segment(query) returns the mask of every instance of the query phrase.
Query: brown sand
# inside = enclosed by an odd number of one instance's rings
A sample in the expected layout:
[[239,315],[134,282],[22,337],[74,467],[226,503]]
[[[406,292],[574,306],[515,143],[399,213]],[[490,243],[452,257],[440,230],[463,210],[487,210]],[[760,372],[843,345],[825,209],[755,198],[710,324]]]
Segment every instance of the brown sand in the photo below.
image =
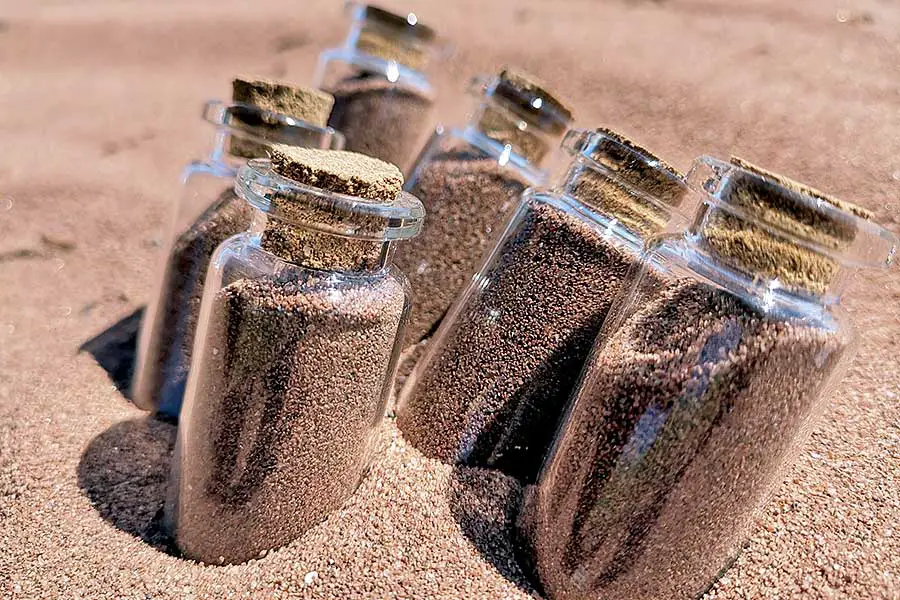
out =
[[185,555],[211,564],[240,563],[295,539],[340,506],[356,488],[373,456],[371,438],[384,410],[384,387],[391,371],[391,359],[405,305],[403,285],[393,277],[357,278],[338,285],[310,271],[296,270],[234,281],[217,291],[211,302],[204,349],[195,359],[196,392],[180,422],[186,429],[180,440],[180,481],[178,487],[177,543]]
[[347,150],[368,154],[396,165],[406,172],[410,167],[419,149],[419,145],[428,132],[433,104],[431,97],[419,90],[402,82],[392,83],[378,76],[372,77],[364,74],[343,79],[327,89],[335,98],[335,105],[329,120],[329,125],[345,134]]
[[[444,528],[449,507],[407,487],[388,510],[364,516],[363,495],[347,506],[357,517],[327,545],[309,536],[261,561],[235,567],[203,567],[171,557],[138,536],[156,511],[163,426],[141,434],[142,413],[129,404],[92,357],[76,348],[144,304],[182,163],[207,145],[208,125],[196,116],[201,99],[225,95],[233,72],[250,72],[303,84],[311,78],[316,53],[341,39],[347,25],[332,1],[310,0],[303,6],[318,19],[296,18],[296,2],[276,0],[269,11],[233,3],[113,3],[92,1],[72,6],[42,2],[5,3],[0,26],[0,322],[0,590],[2,598],[272,597],[278,589],[314,597],[382,597],[394,593],[427,597],[528,597],[503,579],[458,529]],[[483,2],[422,0],[415,9],[457,43],[459,57],[448,66],[445,89],[461,89],[468,76],[510,62],[523,65],[572,100],[583,123],[602,122],[631,133],[683,168],[700,152],[738,155],[872,209],[876,219],[900,230],[900,81],[896,76],[900,6],[887,2],[820,0],[730,2],[691,0],[547,3],[539,0]],[[850,307],[864,333],[860,355],[778,493],[760,515],[743,554],[706,598],[721,600],[770,598],[897,599],[900,593],[900,325],[900,275],[869,275]],[[407,450],[394,454],[362,485],[368,493],[381,494],[401,479],[443,492],[451,475]],[[468,104],[448,97],[439,104],[444,122],[459,122]],[[341,592],[351,565],[370,572],[353,591]],[[83,481],[110,478],[90,495],[79,489],[79,465],[86,450]],[[432,513],[427,533],[407,527],[410,519]],[[453,592],[454,579],[472,587],[466,593]]]
[[416,381],[404,387],[398,400],[398,424],[406,439],[427,456],[450,463],[495,468],[525,483],[534,482],[552,441],[555,430],[596,337],[634,259],[618,239],[611,241],[597,224],[568,210],[571,205],[540,193],[524,202],[511,219],[500,246],[478,275],[491,285],[471,288],[428,344],[435,352],[417,365]]
[[501,232],[508,217],[514,212],[521,194],[528,185],[528,181],[511,167],[498,167],[496,160],[475,152],[449,152],[435,154],[430,163],[417,167],[411,193],[422,199],[426,209],[426,220],[421,234],[396,250],[394,262],[409,278],[412,303],[404,341],[404,349],[430,337],[456,298],[463,292]]

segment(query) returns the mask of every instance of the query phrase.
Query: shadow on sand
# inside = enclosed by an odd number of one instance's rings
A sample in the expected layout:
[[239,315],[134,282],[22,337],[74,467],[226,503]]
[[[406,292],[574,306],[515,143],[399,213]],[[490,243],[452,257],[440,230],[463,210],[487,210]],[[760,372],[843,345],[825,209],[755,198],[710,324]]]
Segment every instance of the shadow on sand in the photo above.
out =
[[79,351],[87,352],[91,354],[102,368],[108,373],[113,382],[126,398],[131,399],[130,390],[131,380],[136,359],[137,345],[137,338],[144,310],[143,306],[93,338],[85,342],[80,346]]
[[116,527],[169,554],[178,554],[162,526],[162,509],[164,504],[171,457],[175,441],[176,427],[148,416],[117,423],[93,439],[82,455],[77,472],[79,485],[102,517]]
[[[522,498],[521,486],[511,483],[512,479],[499,472],[458,466],[453,471],[448,492],[448,500],[454,517],[463,533],[474,547],[499,573],[526,593],[537,597],[539,590],[527,577],[517,559],[521,551],[519,540],[515,533],[515,525]],[[497,501],[498,494],[502,496],[502,502]]]

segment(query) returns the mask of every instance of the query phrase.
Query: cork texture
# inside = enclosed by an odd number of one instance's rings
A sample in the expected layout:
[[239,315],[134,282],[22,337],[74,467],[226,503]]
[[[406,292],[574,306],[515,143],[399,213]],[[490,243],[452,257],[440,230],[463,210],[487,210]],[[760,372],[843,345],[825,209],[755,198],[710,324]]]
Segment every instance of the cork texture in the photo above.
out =
[[274,145],[272,152],[273,168],[278,174],[301,183],[338,193],[376,201],[392,201],[401,190],[404,182],[403,175],[397,167],[384,161],[361,154],[347,151],[337,151],[290,147],[282,145]]
[[393,37],[379,27],[378,29],[369,29],[361,31],[357,43],[357,47],[361,52],[389,61],[394,61],[415,70],[423,70],[427,65],[429,57],[426,48],[416,43],[405,40],[401,37]]
[[504,145],[508,144],[514,152],[520,155],[533,164],[537,165],[547,156],[552,149],[550,145],[540,132],[535,132],[530,128],[520,129],[519,120],[507,112],[488,105],[482,112],[478,125],[482,133],[489,138]]
[[[684,174],[676,168],[669,164],[654,153],[620,133],[604,127],[597,127],[595,131],[611,139],[625,147],[644,156],[657,167],[672,178],[664,177],[663,181],[671,182],[671,178],[684,179]],[[675,186],[680,188],[682,186]]]
[[764,178],[775,182],[788,189],[826,202],[844,211],[866,220],[872,219],[872,213],[864,208],[824,193],[810,186],[798,182],[779,174],[766,170],[739,157],[733,155],[730,160],[731,164]]

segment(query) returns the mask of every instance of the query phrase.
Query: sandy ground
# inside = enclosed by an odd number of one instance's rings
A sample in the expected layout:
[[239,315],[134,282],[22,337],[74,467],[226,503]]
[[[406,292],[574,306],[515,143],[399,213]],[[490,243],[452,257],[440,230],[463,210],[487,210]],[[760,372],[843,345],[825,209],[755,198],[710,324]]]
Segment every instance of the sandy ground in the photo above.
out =
[[[163,478],[170,428],[143,419],[106,372],[120,370],[116,342],[127,348],[130,322],[118,323],[144,304],[182,163],[204,151],[212,132],[198,117],[201,100],[226,95],[232,74],[251,73],[307,82],[318,50],[337,42],[345,29],[337,2],[330,0],[267,2],[88,1],[79,3],[0,1],[0,494],[0,598],[119,598],[271,596],[280,591],[327,598],[329,576],[307,577],[326,556],[306,557],[302,542],[238,568],[196,566],[164,553],[150,528]],[[865,205],[893,230],[900,230],[900,4],[887,0],[840,2],[833,0],[764,0],[548,1],[409,0],[411,6],[455,43],[457,54],[440,79],[449,91],[441,105],[447,120],[460,117],[466,106],[456,93],[470,74],[510,62],[532,69],[571,98],[581,124],[617,127],[684,168],[697,153],[736,154]],[[763,513],[741,557],[707,597],[713,598],[900,598],[900,278],[896,272],[862,276],[848,305],[862,331],[861,352],[787,480]],[[432,587],[409,579],[367,593],[423,598],[463,577],[470,585],[458,597],[528,597],[500,568],[481,558],[459,530],[430,533],[458,546],[456,562],[428,565]],[[404,542],[415,548],[432,538],[414,535]],[[103,332],[90,346],[106,368],[81,346]],[[392,524],[399,532],[409,514],[401,512]],[[444,473],[432,484],[452,487]]]

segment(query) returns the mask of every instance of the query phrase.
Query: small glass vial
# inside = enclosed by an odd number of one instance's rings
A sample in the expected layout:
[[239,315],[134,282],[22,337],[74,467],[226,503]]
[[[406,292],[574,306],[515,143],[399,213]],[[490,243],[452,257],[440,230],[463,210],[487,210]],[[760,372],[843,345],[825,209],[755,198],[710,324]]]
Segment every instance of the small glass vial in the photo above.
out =
[[779,482],[834,382],[839,380],[852,354],[855,334],[839,303],[848,277],[860,267],[887,268],[898,244],[893,235],[867,220],[866,212],[736,159],[731,163],[701,157],[688,176],[689,184],[702,203],[691,227],[684,233],[657,238],[629,277],[628,290],[612,308],[573,398],[573,403],[536,486],[527,494],[520,524],[543,589],[554,599],[695,598],[702,594],[739,551],[752,525],[752,515]]
[[[235,98],[263,103],[278,109],[291,108],[291,103],[284,100],[278,105],[277,98],[305,99],[309,121],[254,105],[238,102],[229,105],[216,100],[206,104],[203,117],[215,127],[215,135],[209,157],[189,164],[182,175],[183,191],[175,207],[174,220],[155,289],[143,318],[138,347],[138,354],[131,395],[137,405],[167,419],[178,419],[189,368],[195,329],[209,260],[215,248],[224,240],[247,229],[252,215],[250,207],[233,193],[233,181],[238,168],[250,158],[265,156],[271,143],[340,150],[344,142],[342,134],[323,126],[329,114],[331,103],[329,96],[315,90],[304,90],[263,82],[235,80]],[[260,86],[267,92],[268,101],[253,94]]]
[[236,192],[255,209],[251,230],[225,241],[215,253],[207,279],[196,344],[171,475],[166,517],[179,548],[190,558],[209,563],[238,563],[294,540],[340,505],[356,488],[369,463],[389,390],[409,303],[406,279],[390,264],[395,244],[418,233],[425,212],[419,200],[401,190],[402,176],[395,166],[355,153],[275,147],[272,160],[254,160],[241,170],[235,184]]
[[333,94],[336,102],[328,124],[346,135],[347,149],[376,157],[396,165],[406,172],[428,133],[435,94],[426,72],[434,56],[435,31],[419,22],[416,14],[398,15],[374,6],[349,2],[347,6],[352,18],[351,28],[343,46],[325,51],[320,55],[314,85]]
[[571,110],[530,75],[506,68],[490,79],[475,81],[470,89],[478,103],[469,123],[461,128],[439,128],[420,156],[405,187],[421,199],[430,217],[422,234],[399,250],[395,260],[400,268],[409,276],[413,299],[405,346],[415,344],[430,336],[455,299],[466,287],[517,205],[525,188],[546,184],[548,174],[544,167],[548,155],[557,148],[572,119]]
[[461,297],[456,302],[403,387],[398,403],[398,423],[406,438],[428,456],[447,462],[499,469],[525,482],[534,481],[567,401],[594,340],[630,266],[638,259],[644,238],[662,230],[686,193],[681,175],[653,155],[609,130],[569,132],[562,145],[572,158],[558,187],[548,191],[527,190],[494,249]]

